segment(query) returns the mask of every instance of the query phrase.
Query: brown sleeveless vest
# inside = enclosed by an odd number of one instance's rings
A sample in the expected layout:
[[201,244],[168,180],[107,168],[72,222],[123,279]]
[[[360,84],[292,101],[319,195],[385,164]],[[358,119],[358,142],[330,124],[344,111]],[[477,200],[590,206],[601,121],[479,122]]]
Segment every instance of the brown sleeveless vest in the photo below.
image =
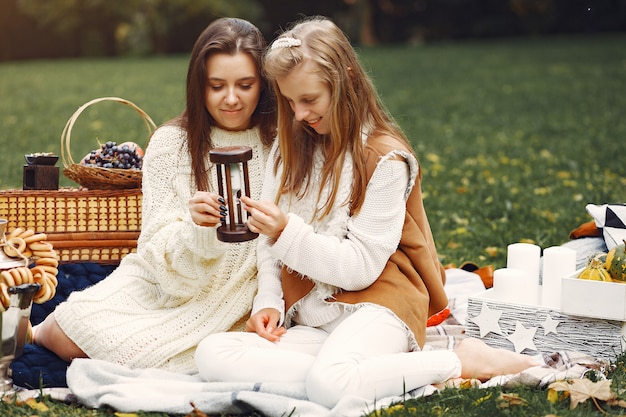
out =
[[[357,291],[342,291],[334,295],[333,301],[351,304],[372,303],[386,307],[404,322],[413,333],[420,347],[424,346],[427,318],[447,307],[448,300],[444,290],[445,272],[438,258],[432,234],[423,205],[420,180],[421,170],[406,204],[407,209],[401,239],[397,250],[390,258],[378,279],[368,288]],[[282,274],[282,284],[286,311],[314,288],[314,282],[283,267]],[[370,137],[366,144],[367,177],[369,181],[381,157],[393,150],[411,151],[401,142],[387,137],[383,138]]]

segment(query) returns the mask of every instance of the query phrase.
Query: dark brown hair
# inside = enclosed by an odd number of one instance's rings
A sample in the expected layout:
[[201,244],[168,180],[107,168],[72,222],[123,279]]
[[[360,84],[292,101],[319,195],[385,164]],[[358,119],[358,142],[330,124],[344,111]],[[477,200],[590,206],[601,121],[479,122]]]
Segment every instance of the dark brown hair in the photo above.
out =
[[262,143],[268,147],[276,135],[276,112],[273,91],[264,77],[261,65],[267,44],[260,30],[250,22],[236,18],[221,18],[212,22],[201,34],[196,41],[191,54],[187,76],[186,91],[186,107],[182,114],[173,121],[186,130],[189,151],[191,155],[192,170],[197,189],[206,192],[209,188],[206,161],[208,153],[213,146],[210,134],[211,128],[216,125],[205,105],[208,77],[206,70],[207,61],[213,54],[222,53],[233,55],[241,52],[249,55],[253,60],[262,84],[259,102],[252,116],[252,126],[259,126]]

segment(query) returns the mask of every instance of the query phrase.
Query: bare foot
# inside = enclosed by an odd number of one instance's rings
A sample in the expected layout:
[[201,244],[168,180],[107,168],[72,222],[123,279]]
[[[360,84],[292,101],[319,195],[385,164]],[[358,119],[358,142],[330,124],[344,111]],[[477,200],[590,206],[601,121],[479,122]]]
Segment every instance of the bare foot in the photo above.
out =
[[455,349],[455,353],[457,354],[461,362],[462,367],[461,378],[473,378],[485,381],[493,377],[508,374],[515,374],[534,366],[542,365],[530,356],[502,349],[490,347],[481,340],[474,338],[468,338],[462,340]]
[[475,388],[479,387],[482,381],[475,379],[451,378],[441,383],[431,384],[439,390],[446,388],[462,388],[466,389],[475,387]]

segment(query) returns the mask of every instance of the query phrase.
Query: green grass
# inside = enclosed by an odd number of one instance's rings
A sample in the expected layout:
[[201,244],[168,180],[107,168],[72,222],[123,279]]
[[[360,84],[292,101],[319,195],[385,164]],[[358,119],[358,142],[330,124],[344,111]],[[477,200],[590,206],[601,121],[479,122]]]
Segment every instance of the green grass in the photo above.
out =
[[[423,186],[427,196],[425,203],[440,253],[451,263],[471,260],[504,266],[506,245],[525,239],[532,240],[543,248],[567,241],[569,231],[588,219],[584,208],[587,203],[625,202],[626,168],[624,161],[626,146],[626,37],[622,36],[590,38],[585,37],[460,43],[411,49],[388,49],[367,53],[368,61],[388,107],[408,133],[423,163],[424,173]],[[486,248],[498,249],[494,258],[487,254]]]
[[[498,40],[367,48],[358,49],[363,61],[379,89],[381,97],[409,137],[421,161],[426,207],[442,262],[458,264],[468,261],[505,267],[507,244],[529,240],[544,248],[566,242],[570,231],[588,219],[585,204],[626,202],[626,34],[610,35]],[[183,108],[187,56],[140,59],[42,61],[0,64],[0,188],[21,188],[24,153],[50,151],[60,153],[61,131],[77,107],[96,97],[117,96],[129,99],[142,108],[159,124],[178,114]],[[96,139],[145,142],[147,133],[138,115],[115,102],[95,105],[80,116],[70,138],[75,161],[97,145]],[[414,402],[420,411],[409,411],[408,403],[399,415],[493,415],[489,400],[478,406],[474,400],[484,392],[451,390],[433,398]],[[548,405],[543,391],[522,391],[533,411],[514,415],[588,415],[568,411],[567,404]],[[112,411],[100,410],[96,412],[55,404],[55,416],[113,416]],[[12,407],[10,416],[32,415],[33,409],[17,415],[21,407]],[[62,178],[61,185],[74,185],[69,180]]]

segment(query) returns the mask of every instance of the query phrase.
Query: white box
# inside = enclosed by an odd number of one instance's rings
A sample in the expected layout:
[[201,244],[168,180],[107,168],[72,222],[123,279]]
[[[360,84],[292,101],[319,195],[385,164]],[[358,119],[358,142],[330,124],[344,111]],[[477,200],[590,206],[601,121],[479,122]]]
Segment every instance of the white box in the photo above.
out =
[[[538,305],[505,302],[494,297],[493,288],[475,296],[469,297],[466,326],[466,335],[479,338],[490,346],[529,354],[544,353],[552,353],[565,350],[582,352],[597,358],[614,359],[626,349],[626,326],[624,322],[624,292],[626,285],[611,283],[593,282],[595,292],[587,292],[585,302],[597,306],[608,303],[605,291],[601,285],[611,284],[611,289],[620,295],[611,294],[610,298],[615,305],[619,304],[622,320],[584,316],[580,313],[571,314]],[[565,286],[563,291],[564,297],[570,297],[571,289],[564,281]],[[575,282],[574,287],[578,297],[584,287]],[[605,307],[601,314],[608,314]],[[621,295],[621,304],[617,301]],[[612,317],[618,317],[613,311]],[[579,306],[575,311],[582,311]],[[617,284],[620,288],[612,288]]]
[[577,278],[582,269],[572,276],[562,278],[561,289],[561,312],[568,314],[601,319],[626,321],[626,284],[620,283],[586,280]]

